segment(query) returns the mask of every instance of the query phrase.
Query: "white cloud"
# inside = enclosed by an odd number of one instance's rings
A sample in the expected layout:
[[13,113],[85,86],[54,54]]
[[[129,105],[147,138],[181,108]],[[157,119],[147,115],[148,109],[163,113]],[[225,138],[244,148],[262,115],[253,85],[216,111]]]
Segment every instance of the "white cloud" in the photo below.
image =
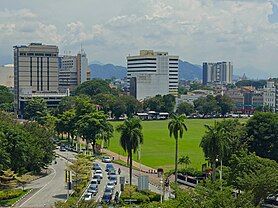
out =
[[[173,54],[177,54],[183,59],[199,64],[204,61],[232,60],[236,68],[248,66],[267,72],[277,73],[276,62],[278,51],[278,24],[271,24],[268,17],[272,12],[273,6],[278,0],[239,0],[235,1],[229,0],[141,0],[135,1],[123,0],[118,2],[112,15],[107,13],[107,7],[113,6],[103,3],[103,7],[95,8],[92,3],[92,12],[84,14],[79,11],[81,17],[70,19],[70,13],[57,16],[57,21],[50,21],[46,18],[42,18],[40,8],[35,13],[30,9],[0,9],[0,28],[1,36],[0,43],[8,48],[11,38],[20,44],[38,40],[59,45],[61,49],[78,50],[82,42],[88,53],[90,59],[95,59],[104,62],[110,62],[118,64],[125,64],[125,56],[130,53],[138,53],[138,50],[145,48],[168,51]],[[96,8],[97,14],[102,16],[94,16]],[[61,12],[57,7],[57,15]],[[87,19],[93,19],[92,24]]]

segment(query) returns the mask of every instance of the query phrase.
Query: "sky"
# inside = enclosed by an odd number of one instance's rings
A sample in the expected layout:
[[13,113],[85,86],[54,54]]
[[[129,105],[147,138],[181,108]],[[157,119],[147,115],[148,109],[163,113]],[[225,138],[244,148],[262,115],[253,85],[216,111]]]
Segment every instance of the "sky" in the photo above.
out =
[[179,55],[181,59],[199,65],[203,62],[232,61],[237,74],[241,75],[245,72],[249,76],[255,78],[278,77],[278,0],[78,0],[0,0],[0,65],[13,62],[13,45],[26,45],[31,42],[41,42],[45,44],[54,44],[59,46],[60,54],[69,53],[73,54],[77,53],[82,45],[88,56],[89,62],[98,61],[105,63],[111,63],[119,65],[126,65],[126,55],[137,55],[141,49],[152,49],[158,51],[167,51],[173,55]]

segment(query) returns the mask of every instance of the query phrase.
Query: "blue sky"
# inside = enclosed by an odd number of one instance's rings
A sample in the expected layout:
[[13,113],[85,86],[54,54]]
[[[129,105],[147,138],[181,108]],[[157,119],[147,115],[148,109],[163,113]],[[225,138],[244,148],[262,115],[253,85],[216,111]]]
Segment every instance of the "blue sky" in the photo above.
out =
[[80,1],[72,0],[1,0],[0,15],[0,65],[12,62],[12,46],[34,42],[40,42],[59,45],[60,53],[68,52],[77,53],[82,43],[91,61],[97,60],[104,63],[111,63],[125,66],[125,57],[129,54],[137,54],[140,49],[150,49],[166,51],[192,63],[201,65],[203,61],[232,61],[237,74],[242,74],[246,71],[249,76],[258,77],[278,76],[278,0],[152,0],[84,0]]

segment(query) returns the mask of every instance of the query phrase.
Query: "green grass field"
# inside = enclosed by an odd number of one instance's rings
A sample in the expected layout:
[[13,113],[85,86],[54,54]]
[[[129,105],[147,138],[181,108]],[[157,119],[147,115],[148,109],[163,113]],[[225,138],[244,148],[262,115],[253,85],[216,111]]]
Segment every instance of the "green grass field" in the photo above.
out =
[[[146,165],[155,168],[162,167],[166,169],[170,169],[174,167],[175,142],[174,138],[169,138],[169,133],[167,128],[168,122],[166,119],[161,121],[143,121],[142,124],[143,128],[144,142],[142,146],[141,157],[141,162]],[[199,146],[202,136],[204,135],[205,129],[204,124],[213,124],[216,119],[189,119],[185,121],[188,129],[184,134],[183,138],[179,140],[179,156],[184,155],[188,155],[192,161],[190,166],[201,170],[201,166],[205,161],[202,149]],[[122,155],[126,155],[122,149],[119,144],[119,133],[114,131],[114,137],[110,141],[110,145],[108,149]],[[114,121],[116,122],[111,122],[114,128],[122,122]],[[137,155],[133,158],[137,161]]]

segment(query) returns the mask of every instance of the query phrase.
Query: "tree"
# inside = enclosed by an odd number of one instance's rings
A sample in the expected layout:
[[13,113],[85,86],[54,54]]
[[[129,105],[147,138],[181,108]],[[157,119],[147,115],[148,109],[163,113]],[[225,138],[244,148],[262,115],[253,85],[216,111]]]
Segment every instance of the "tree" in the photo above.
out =
[[246,125],[246,129],[247,135],[251,139],[249,143],[249,149],[251,152],[255,152],[258,156],[267,158],[272,159],[278,161],[278,144],[277,140],[278,136],[278,114],[271,113],[267,112],[256,112],[253,117],[249,119]]
[[132,154],[134,151],[134,154],[139,147],[139,145],[143,143],[143,138],[142,127],[140,119],[136,118],[129,118],[125,120],[123,124],[122,124],[117,127],[117,131],[120,132],[120,144],[124,151],[128,153],[129,163],[130,186],[131,184],[132,186]]
[[176,103],[175,100],[175,96],[171,94],[166,94],[168,95],[163,95],[163,106],[161,110],[165,112],[172,113],[174,111],[175,103]]
[[28,101],[26,106],[24,110],[24,118],[31,120],[36,120],[34,121],[42,122],[42,118],[47,115],[47,105],[45,100],[41,98],[33,98],[32,100]]
[[126,113],[128,117],[130,117],[136,113],[142,108],[141,104],[137,99],[132,96],[128,96],[124,95],[126,96],[121,96],[120,99],[124,101],[126,107],[126,111],[124,112]]
[[111,107],[112,113],[115,117],[117,119],[118,119],[126,112],[126,108],[125,104],[123,100],[122,101],[120,96],[119,99],[118,97],[114,103],[113,103]]
[[14,97],[10,90],[5,86],[0,85],[0,105],[3,104],[11,104],[13,103],[13,99]]
[[194,106],[197,111],[202,114],[206,115],[211,114],[215,114],[219,112],[220,110],[215,99],[212,95],[208,95],[207,97],[201,97],[194,101]]
[[177,183],[177,173],[178,155],[178,141],[179,137],[181,139],[183,136],[184,131],[187,131],[187,127],[185,123],[185,121],[186,117],[184,115],[180,115],[178,116],[174,114],[173,113],[172,119],[169,121],[168,126],[169,134],[171,138],[173,134],[176,143],[175,156],[175,183]]
[[215,180],[216,160],[217,159],[223,160],[227,147],[227,142],[224,138],[224,131],[223,127],[216,122],[215,122],[214,126],[205,125],[205,126],[207,130],[201,141],[200,146],[202,148],[206,158],[207,158],[212,165],[212,170],[213,168],[212,174],[212,178],[214,182]]
[[144,100],[143,106],[145,110],[150,110],[158,112],[161,112],[164,104],[163,97],[160,95],[155,95],[157,96]]
[[77,128],[77,132],[82,136],[82,138],[86,140],[87,145],[87,147],[89,143],[92,143],[93,148],[93,152],[95,155],[95,148],[97,139],[101,138],[103,138],[98,136],[104,132],[109,132],[108,136],[112,136],[113,128],[111,124],[107,121],[107,117],[104,113],[100,111],[96,111],[89,114],[86,114],[79,119],[76,124]]
[[62,132],[63,132],[67,133],[68,143],[70,143],[70,137],[73,140],[75,133],[76,127],[75,129],[76,121],[76,116],[75,109],[71,109],[71,110],[66,111],[61,115],[59,116],[56,124],[57,124],[58,129]]
[[179,114],[191,115],[194,111],[194,106],[189,103],[185,102],[183,102],[179,104],[177,108],[176,113]]
[[245,192],[251,191],[254,196],[253,202],[257,205],[258,204],[270,194],[272,194],[276,192],[278,188],[278,165],[275,161],[263,158],[258,157],[253,153],[251,154],[245,151],[242,151],[237,154],[234,154],[229,161],[229,165],[230,171],[227,178],[228,184],[233,185],[237,189],[241,190]]
[[224,115],[230,112],[231,112],[231,111],[234,107],[234,103],[232,99],[226,95],[217,95],[216,98],[217,104],[220,108],[220,111],[222,115]]
[[178,160],[178,164],[185,165],[186,169],[190,163],[191,165],[191,161],[188,155],[184,156],[186,155],[181,156]]
[[77,87],[74,92],[75,95],[82,95],[93,96],[101,93],[108,94],[112,94],[116,95],[118,94],[117,90],[112,89],[109,85],[109,82],[99,79],[95,79],[88,81],[84,82]]
[[109,94],[99,93],[99,94],[92,96],[92,100],[94,104],[99,105],[104,112],[107,113],[112,109],[112,106],[117,98],[117,97],[111,94]]
[[59,103],[57,111],[58,114],[62,114],[64,112],[75,108],[76,104],[76,99],[79,97],[73,96],[65,96],[67,97],[63,97]]

